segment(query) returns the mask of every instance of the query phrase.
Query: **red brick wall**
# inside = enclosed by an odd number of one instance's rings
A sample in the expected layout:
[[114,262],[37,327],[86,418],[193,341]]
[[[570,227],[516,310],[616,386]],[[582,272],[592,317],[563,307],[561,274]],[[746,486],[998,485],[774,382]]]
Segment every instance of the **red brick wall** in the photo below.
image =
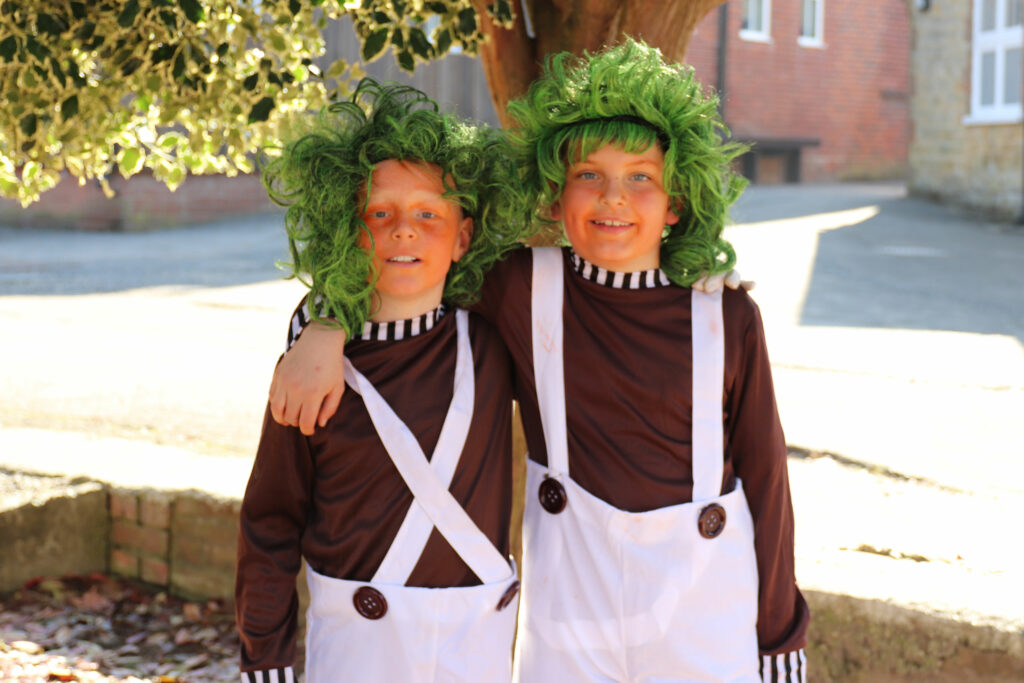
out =
[[[818,138],[821,145],[803,149],[801,176],[806,181],[861,178],[903,177],[907,161],[910,28],[905,0],[825,0],[824,48],[799,46],[801,0],[771,0],[771,43],[754,42],[740,39],[741,1],[728,0],[729,19],[726,78],[725,121],[738,138]],[[686,57],[704,83],[714,88],[717,77],[718,10],[712,10],[697,28]]]
[[39,201],[24,209],[14,200],[0,199],[0,224],[11,226],[30,226],[95,230],[116,230],[135,231],[206,222],[241,214],[273,210],[258,175],[242,175],[232,178],[217,175],[191,176],[173,193],[146,171],[126,180],[117,175],[109,181],[116,197],[107,198],[95,181],[80,187],[76,179],[66,175],[56,187],[42,195]]

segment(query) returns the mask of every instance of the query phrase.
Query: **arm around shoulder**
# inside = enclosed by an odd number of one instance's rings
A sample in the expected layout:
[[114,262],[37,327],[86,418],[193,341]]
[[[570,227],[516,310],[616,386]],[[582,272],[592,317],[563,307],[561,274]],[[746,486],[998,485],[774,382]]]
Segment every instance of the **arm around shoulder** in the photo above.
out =
[[270,409],[274,420],[283,425],[298,427],[304,435],[312,435],[317,425],[323,427],[336,411],[344,391],[343,355],[346,338],[345,331],[310,321],[303,302],[294,312],[289,331],[289,350],[276,366],[269,394]]

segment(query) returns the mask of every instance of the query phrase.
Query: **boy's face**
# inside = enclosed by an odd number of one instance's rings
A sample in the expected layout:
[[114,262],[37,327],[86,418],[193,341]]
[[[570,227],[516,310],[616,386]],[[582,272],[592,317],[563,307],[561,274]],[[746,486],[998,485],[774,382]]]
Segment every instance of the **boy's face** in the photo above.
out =
[[664,155],[657,143],[641,153],[630,153],[615,145],[609,144],[591,152],[587,158],[570,166],[561,198],[552,207],[553,218],[562,222],[575,252],[589,262],[609,270],[624,272],[654,269],[659,266],[661,237],[665,226],[677,223],[680,218],[671,211],[669,197],[662,184]]
[[[371,318],[377,322],[415,317],[440,305],[448,271],[453,261],[459,260],[469,247],[472,234],[472,218],[463,218],[459,205],[442,197],[444,189],[441,169],[435,165],[408,161],[386,160],[376,165],[372,174],[370,191],[362,217],[373,238],[373,260],[379,274],[375,287],[376,306]],[[372,247],[365,233],[360,239],[360,246],[367,249]]]

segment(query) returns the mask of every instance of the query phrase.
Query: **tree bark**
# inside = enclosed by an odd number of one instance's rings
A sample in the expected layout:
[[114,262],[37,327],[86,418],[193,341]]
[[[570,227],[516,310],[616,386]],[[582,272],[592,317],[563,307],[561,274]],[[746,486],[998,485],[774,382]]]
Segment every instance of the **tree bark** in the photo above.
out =
[[684,58],[690,37],[701,19],[725,0],[538,0],[527,0],[534,37],[528,35],[522,4],[516,1],[516,21],[510,30],[493,25],[486,14],[487,0],[473,0],[481,19],[482,30],[490,38],[480,47],[480,55],[494,105],[503,126],[509,123],[504,111],[509,100],[524,93],[537,76],[546,55],[566,51],[579,55],[586,51],[593,52],[622,41],[628,35],[661,49],[667,58],[680,61]]

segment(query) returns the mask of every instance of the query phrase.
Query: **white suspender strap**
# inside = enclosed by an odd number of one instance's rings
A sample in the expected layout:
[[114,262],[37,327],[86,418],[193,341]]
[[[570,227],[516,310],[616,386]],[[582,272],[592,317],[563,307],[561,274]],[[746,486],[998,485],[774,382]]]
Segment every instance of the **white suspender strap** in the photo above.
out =
[[563,331],[564,264],[561,248],[532,248],[533,269],[531,293],[533,363],[538,402],[547,452],[548,469],[558,473],[569,474],[564,376]]
[[366,378],[354,368],[348,358],[344,359],[345,378],[350,387],[361,395],[380,439],[400,474],[414,496],[414,501],[397,537],[373,580],[388,583],[404,583],[415,566],[432,529],[436,527],[456,552],[484,584],[506,579],[511,571],[508,563],[448,490],[468,433],[474,406],[474,370],[468,332],[468,319],[465,310],[456,313],[458,340],[454,393],[433,457],[428,461],[416,438]]
[[692,404],[693,476],[693,501],[698,502],[719,497],[721,492],[724,462],[723,421],[722,409],[724,390],[724,339],[721,289],[710,295],[693,289],[692,294],[692,354],[693,376]]

